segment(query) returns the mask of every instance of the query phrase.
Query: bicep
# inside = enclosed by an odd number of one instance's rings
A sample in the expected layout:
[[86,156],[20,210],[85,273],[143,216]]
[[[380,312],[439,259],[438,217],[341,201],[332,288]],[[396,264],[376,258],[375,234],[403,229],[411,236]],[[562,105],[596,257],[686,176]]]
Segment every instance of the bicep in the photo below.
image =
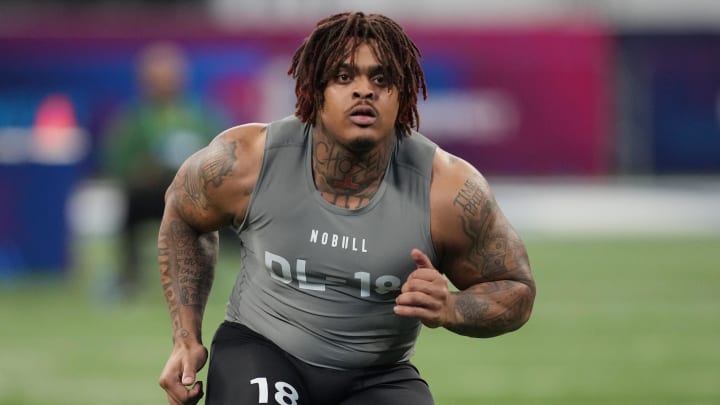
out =
[[449,280],[457,287],[462,290],[480,283],[505,280],[530,282],[531,278],[527,253],[524,244],[499,207],[485,178],[475,170],[465,168],[459,176],[452,176],[449,182],[444,203],[446,208],[443,212],[443,221],[446,225],[443,246],[443,269]]

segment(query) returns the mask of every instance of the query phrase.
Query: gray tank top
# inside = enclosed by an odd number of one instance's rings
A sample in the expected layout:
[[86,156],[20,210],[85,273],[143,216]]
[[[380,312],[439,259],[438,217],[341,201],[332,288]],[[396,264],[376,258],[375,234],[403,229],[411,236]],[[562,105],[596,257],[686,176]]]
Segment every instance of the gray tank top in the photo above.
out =
[[418,320],[396,316],[392,310],[401,285],[416,267],[410,256],[412,248],[420,248],[436,263],[430,232],[429,191],[435,144],[416,132],[398,141],[380,188],[367,206],[357,209],[343,209],[324,200],[314,186],[311,165],[311,128],[292,116],[269,124],[263,162],[245,221],[236,231],[241,241],[242,266],[227,307],[226,320],[242,323],[271,340],[288,353],[312,365],[340,369],[347,369],[390,364],[410,359],[421,325]]

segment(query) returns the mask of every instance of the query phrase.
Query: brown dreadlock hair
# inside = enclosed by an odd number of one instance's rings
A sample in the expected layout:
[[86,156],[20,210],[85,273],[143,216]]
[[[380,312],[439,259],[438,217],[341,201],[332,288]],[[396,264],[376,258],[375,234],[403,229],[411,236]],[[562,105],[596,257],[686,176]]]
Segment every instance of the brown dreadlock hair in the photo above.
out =
[[297,97],[295,114],[303,122],[315,123],[319,109],[323,106],[325,88],[340,66],[349,55],[353,55],[358,47],[364,43],[370,45],[381,65],[385,67],[385,74],[389,84],[399,91],[399,109],[395,127],[400,136],[410,134],[412,128],[419,129],[419,114],[417,109],[418,93],[422,88],[423,99],[427,99],[427,88],[423,71],[419,61],[421,54],[418,48],[406,34],[401,26],[388,17],[378,14],[365,14],[361,12],[347,12],[330,16],[318,22],[315,29],[295,52],[288,72],[296,81],[295,92]]

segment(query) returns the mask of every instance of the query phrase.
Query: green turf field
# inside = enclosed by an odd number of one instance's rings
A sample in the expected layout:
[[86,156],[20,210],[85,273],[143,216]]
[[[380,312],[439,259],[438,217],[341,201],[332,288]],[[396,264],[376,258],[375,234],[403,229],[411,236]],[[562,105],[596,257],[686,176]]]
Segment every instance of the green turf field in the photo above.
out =
[[[569,240],[532,238],[527,241],[538,285],[538,295],[532,320],[518,332],[484,341],[456,336],[446,331],[424,329],[414,361],[433,388],[438,405],[504,404],[720,404],[720,239],[603,239]],[[56,404],[161,404],[167,402],[156,382],[171,347],[168,315],[154,269],[148,272],[148,291],[131,303],[100,299],[103,278],[107,276],[107,245],[86,241],[79,249],[76,271],[65,280],[1,281],[0,296],[0,405]],[[223,254],[206,318],[205,341],[209,342],[215,326],[221,319],[224,303],[235,273],[237,256]]]

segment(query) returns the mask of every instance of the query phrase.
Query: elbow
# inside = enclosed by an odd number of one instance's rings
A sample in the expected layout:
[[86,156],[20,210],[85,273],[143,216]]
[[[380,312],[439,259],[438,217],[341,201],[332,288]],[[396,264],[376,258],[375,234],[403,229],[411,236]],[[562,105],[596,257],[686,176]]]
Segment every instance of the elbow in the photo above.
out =
[[535,300],[535,287],[533,282],[516,282],[509,293],[505,295],[504,302],[499,304],[492,310],[488,312],[483,316],[478,317],[478,312],[472,315],[466,314],[464,324],[449,328],[457,333],[468,336],[483,338],[490,338],[513,332],[521,328],[530,320]]
[[521,328],[530,320],[532,313],[535,299],[536,291],[534,283],[531,279],[529,282],[519,282],[513,289],[512,295],[513,299],[506,303],[501,315],[496,318],[493,323],[495,333],[487,337],[491,337],[516,331]]
[[529,321],[531,317],[534,305],[536,294],[536,287],[534,281],[530,280],[521,284],[521,286],[517,292],[518,298],[515,304],[515,311],[511,311],[516,314],[515,321],[512,325],[512,328],[507,332],[511,332],[519,329]]

